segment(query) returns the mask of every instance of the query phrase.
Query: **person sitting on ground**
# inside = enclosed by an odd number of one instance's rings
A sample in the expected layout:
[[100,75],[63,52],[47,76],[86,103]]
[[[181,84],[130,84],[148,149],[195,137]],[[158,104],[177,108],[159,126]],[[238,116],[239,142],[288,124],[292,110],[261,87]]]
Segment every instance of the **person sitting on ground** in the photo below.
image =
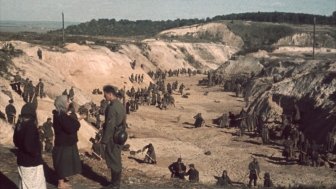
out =
[[273,183],[270,177],[270,175],[267,171],[264,175],[264,186],[265,188],[272,187],[273,187]]
[[186,167],[182,161],[182,158],[178,158],[177,162],[172,163],[169,167],[168,167],[171,173],[171,178],[178,178],[183,180],[185,179]]
[[204,119],[202,117],[201,113],[198,113],[198,114],[194,116],[195,121],[194,124],[195,128],[201,127],[204,123]]
[[199,182],[199,173],[197,169],[196,169],[194,164],[189,164],[189,170],[185,173],[187,174],[184,174],[189,176],[189,181],[192,182]]
[[145,163],[154,164],[158,163],[156,161],[156,156],[155,152],[154,147],[150,142],[149,144],[145,146],[142,150],[143,153],[147,148],[147,150],[144,160]]
[[229,185],[232,185],[232,182],[228,175],[226,170],[224,170],[221,177],[219,177],[215,176],[215,177],[217,180],[217,181],[216,185],[226,187]]

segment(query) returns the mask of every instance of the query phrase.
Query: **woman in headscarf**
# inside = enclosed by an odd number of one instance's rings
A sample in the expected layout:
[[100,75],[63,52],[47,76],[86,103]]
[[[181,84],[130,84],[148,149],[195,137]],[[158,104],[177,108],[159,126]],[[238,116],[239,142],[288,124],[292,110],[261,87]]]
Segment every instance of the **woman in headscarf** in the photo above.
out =
[[19,183],[19,189],[46,189],[46,182],[44,174],[42,157],[41,152],[41,146],[39,140],[39,136],[38,132],[37,125],[36,111],[34,107],[31,103],[27,103],[22,107],[21,112],[20,118],[17,123],[15,127],[13,139],[14,144],[18,148],[17,157],[18,171],[20,176]]
[[65,178],[79,173],[81,172],[82,168],[77,145],[78,140],[77,133],[80,127],[80,123],[76,117],[72,116],[68,113],[69,105],[69,100],[66,95],[62,95],[57,97],[54,103],[56,110],[53,111],[53,126],[55,135],[53,153],[52,151],[53,165],[58,177],[58,189],[64,189],[69,188],[72,186],[65,182]]

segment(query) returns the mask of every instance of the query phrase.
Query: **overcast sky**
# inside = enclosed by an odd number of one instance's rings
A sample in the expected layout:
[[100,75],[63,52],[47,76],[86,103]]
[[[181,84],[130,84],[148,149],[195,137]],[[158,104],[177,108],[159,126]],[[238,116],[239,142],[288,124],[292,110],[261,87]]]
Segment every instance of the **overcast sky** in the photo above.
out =
[[67,21],[88,21],[92,19],[107,18],[138,20],[148,19],[155,20],[163,20],[181,18],[203,18],[232,13],[251,12],[255,12],[259,11],[264,12],[276,11],[281,12],[295,12],[316,14],[327,15],[331,15],[336,9],[336,0],[0,0],[0,20],[36,21],[57,21],[61,19],[61,13],[63,10]]

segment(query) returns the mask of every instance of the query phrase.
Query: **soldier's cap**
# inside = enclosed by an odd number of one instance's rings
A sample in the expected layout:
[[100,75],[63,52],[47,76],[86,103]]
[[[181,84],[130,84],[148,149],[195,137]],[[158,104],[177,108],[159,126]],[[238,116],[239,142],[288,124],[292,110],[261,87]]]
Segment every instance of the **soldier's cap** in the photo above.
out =
[[9,103],[13,103],[14,102],[12,98],[11,100],[10,98]]
[[193,164],[189,164],[189,167],[191,167],[195,168],[195,165]]
[[49,116],[47,119],[48,121],[52,119],[50,118]]

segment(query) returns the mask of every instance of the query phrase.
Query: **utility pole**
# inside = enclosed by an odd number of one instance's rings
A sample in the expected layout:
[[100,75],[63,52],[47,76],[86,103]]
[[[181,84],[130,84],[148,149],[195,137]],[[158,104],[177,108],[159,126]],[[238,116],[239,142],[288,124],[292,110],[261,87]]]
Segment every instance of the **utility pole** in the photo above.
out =
[[64,14],[62,11],[62,39],[63,45],[65,42],[65,37],[64,24]]
[[315,42],[316,44],[315,39],[315,29],[316,21],[316,17],[314,17],[314,21],[313,34],[313,59],[315,59]]

